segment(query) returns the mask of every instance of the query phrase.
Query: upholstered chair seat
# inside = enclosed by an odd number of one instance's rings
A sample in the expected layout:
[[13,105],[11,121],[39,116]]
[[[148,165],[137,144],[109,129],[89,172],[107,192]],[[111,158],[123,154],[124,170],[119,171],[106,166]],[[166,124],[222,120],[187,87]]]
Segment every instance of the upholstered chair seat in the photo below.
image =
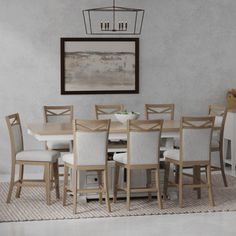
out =
[[48,141],[47,144],[48,149],[51,150],[69,150],[70,148],[70,141],[64,141],[66,142],[58,141]]
[[127,164],[127,153],[115,153],[113,157],[113,160],[124,164]]
[[180,158],[180,151],[176,149],[170,149],[172,150],[168,150],[163,153],[164,159],[167,157],[175,160],[179,160]]
[[66,153],[68,154],[64,154],[62,157],[62,161],[69,164],[73,165],[74,163],[74,154],[72,153]]
[[27,151],[22,151],[17,153],[16,156],[16,160],[23,161],[30,161],[34,162],[34,161],[38,162],[42,161],[43,162],[56,162],[60,155],[60,153],[56,151],[37,150],[25,150]]

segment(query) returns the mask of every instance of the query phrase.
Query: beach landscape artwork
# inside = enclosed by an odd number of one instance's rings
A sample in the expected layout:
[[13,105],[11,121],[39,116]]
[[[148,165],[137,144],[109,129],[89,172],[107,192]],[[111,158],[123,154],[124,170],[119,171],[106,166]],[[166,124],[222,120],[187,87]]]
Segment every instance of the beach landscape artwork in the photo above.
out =
[[93,38],[62,38],[61,45],[62,53],[61,51],[62,75],[61,82],[62,94],[84,94],[95,93],[93,94],[102,93],[138,93],[138,39],[134,38],[129,39],[101,38],[97,39]]

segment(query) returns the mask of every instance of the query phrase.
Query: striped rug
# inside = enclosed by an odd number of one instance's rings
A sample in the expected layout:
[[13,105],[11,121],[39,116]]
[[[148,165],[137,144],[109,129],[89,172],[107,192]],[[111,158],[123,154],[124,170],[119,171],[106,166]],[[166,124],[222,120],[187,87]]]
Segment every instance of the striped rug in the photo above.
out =
[[[124,199],[118,200],[116,204],[111,203],[112,212],[108,214],[105,203],[100,205],[97,201],[91,201],[87,202],[80,201],[78,204],[78,214],[74,215],[72,212],[72,197],[68,196],[68,203],[66,207],[62,207],[62,200],[56,200],[54,190],[52,193],[52,206],[47,206],[45,202],[45,195],[44,188],[40,187],[26,187],[22,189],[21,198],[17,199],[15,197],[15,191],[10,204],[5,204],[8,188],[8,183],[0,183],[0,222],[36,221],[41,220],[71,219],[82,218],[116,217],[127,216],[161,215],[166,214],[176,214],[191,213],[208,212],[231,211],[236,211],[236,178],[231,176],[227,176],[229,187],[225,188],[223,185],[222,180],[220,175],[213,175],[214,196],[216,205],[215,207],[211,207],[208,202],[207,190],[202,190],[202,198],[197,200],[196,191],[187,188],[184,192],[184,208],[178,208],[178,200],[175,196],[170,200],[163,201],[164,209],[160,210],[158,209],[156,200],[154,197],[150,202],[147,198],[137,199],[131,199],[131,211],[126,211],[126,203]],[[172,191],[172,197],[178,193]]]

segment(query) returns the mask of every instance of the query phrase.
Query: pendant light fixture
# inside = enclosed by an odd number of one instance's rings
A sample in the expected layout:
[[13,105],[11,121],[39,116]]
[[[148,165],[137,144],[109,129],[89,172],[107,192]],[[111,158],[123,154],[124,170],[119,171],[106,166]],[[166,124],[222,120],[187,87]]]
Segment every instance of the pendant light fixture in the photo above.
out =
[[82,11],[83,15],[84,22],[86,34],[97,35],[140,35],[141,33],[144,15],[145,10],[141,9],[131,8],[116,6],[115,0],[113,0],[113,4],[112,6],[96,8],[87,9]]

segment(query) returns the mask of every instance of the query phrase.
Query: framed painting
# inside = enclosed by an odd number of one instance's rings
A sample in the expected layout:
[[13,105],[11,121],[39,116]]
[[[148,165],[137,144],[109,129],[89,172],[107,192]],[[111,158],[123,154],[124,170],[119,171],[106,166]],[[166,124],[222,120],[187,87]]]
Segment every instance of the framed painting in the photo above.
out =
[[134,93],[139,93],[139,38],[61,38],[61,94],[111,94]]

